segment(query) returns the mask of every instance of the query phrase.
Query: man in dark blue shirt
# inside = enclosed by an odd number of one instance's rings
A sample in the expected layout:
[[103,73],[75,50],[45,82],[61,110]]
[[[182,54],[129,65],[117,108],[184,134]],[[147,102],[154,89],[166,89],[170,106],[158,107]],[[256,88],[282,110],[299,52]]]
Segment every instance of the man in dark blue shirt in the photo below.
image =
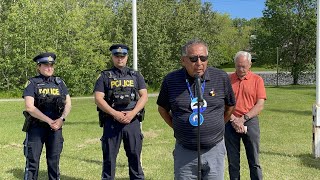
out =
[[197,179],[197,143],[198,137],[197,128],[198,116],[197,99],[195,77],[196,74],[202,78],[201,89],[204,101],[203,105],[200,109],[200,124],[201,129],[200,136],[201,158],[201,174],[204,179],[224,180],[224,158],[226,150],[224,144],[224,131],[225,123],[229,120],[235,104],[234,94],[228,76],[224,71],[211,67],[207,67],[208,63],[208,47],[205,42],[198,40],[192,40],[182,47],[182,52],[181,61],[183,68],[170,73],[164,78],[157,102],[159,113],[168,125],[173,128],[176,141],[174,153],[174,167],[175,179]]
[[145,179],[140,160],[143,136],[141,132],[140,124],[142,111],[148,99],[146,85],[143,76],[138,72],[131,69],[126,66],[128,58],[128,52],[129,48],[125,45],[121,44],[115,44],[110,47],[110,50],[112,54],[113,68],[101,72],[100,76],[97,80],[94,89],[95,102],[99,111],[100,124],[103,128],[103,135],[101,139],[102,143],[103,159],[102,180],[111,180],[115,179],[116,158],[120,147],[121,142],[123,139],[125,149],[129,164],[129,170],[130,180],[140,180]]

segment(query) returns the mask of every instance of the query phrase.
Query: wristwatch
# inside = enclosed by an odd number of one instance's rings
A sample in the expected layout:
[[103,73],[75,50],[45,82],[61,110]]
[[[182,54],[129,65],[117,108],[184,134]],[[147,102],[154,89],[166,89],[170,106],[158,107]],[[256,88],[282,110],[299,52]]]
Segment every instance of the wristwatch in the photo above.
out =
[[244,118],[246,121],[250,120],[249,116],[245,114],[244,117]]
[[64,121],[65,121],[65,119],[63,115],[59,118]]

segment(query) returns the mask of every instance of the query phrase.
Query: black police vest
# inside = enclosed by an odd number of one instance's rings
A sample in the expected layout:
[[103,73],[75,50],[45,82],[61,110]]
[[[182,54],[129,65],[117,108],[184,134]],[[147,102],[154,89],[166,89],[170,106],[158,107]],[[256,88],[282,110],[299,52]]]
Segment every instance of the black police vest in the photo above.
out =
[[35,105],[40,111],[52,119],[56,119],[60,117],[62,115],[65,105],[65,101],[66,97],[61,86],[62,80],[58,77],[49,77],[53,79],[51,80],[53,81],[45,81],[41,78],[37,77],[36,77],[29,79],[29,81],[34,84],[36,88]]
[[132,110],[136,105],[137,101],[139,98],[139,94],[137,88],[136,89],[137,83],[137,75],[135,71],[130,69],[127,72],[126,76],[122,77],[118,77],[114,72],[110,70],[106,70],[102,72],[104,76],[104,79],[107,79],[108,83],[107,90],[105,93],[106,96],[105,99],[110,106],[116,110],[121,111],[128,110]]

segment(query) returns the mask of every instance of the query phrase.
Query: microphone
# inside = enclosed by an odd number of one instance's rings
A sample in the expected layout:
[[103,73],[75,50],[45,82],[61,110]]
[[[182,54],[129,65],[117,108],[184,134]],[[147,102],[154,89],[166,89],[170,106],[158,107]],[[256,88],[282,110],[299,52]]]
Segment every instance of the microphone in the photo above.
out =
[[199,75],[200,74],[196,74],[194,75],[196,86],[196,90],[198,97],[198,102],[203,102],[203,96],[201,88],[201,79]]

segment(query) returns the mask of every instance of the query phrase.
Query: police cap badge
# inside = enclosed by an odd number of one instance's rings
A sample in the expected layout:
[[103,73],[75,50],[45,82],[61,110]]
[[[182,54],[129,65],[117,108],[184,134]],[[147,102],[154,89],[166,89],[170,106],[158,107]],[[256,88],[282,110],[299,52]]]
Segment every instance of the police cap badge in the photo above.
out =
[[126,56],[128,54],[128,50],[129,50],[128,46],[127,46],[123,44],[116,44],[112,45],[109,49],[112,53],[112,55],[117,56]]
[[37,62],[37,64],[46,64],[50,63],[53,64],[55,63],[56,55],[54,53],[48,52],[44,52],[46,53],[42,53],[33,58],[33,61]]

